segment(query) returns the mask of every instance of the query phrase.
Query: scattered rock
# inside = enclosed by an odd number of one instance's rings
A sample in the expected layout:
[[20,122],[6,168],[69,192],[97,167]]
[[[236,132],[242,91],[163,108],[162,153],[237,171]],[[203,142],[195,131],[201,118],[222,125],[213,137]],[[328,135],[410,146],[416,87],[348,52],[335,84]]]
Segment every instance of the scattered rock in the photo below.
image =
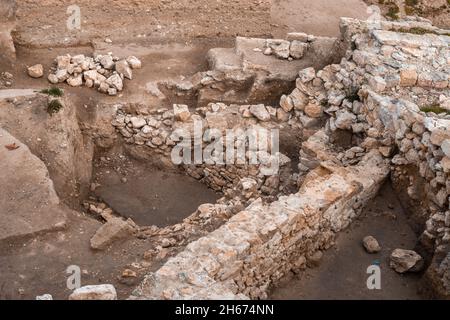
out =
[[43,294],[45,295],[36,296],[36,300],[53,300],[53,299],[52,295],[48,294]]
[[424,264],[423,258],[418,254],[414,251],[401,249],[397,249],[392,252],[390,259],[390,267],[394,269],[397,273],[416,272],[420,271],[423,268]]
[[103,68],[110,70],[113,69],[114,63],[113,58],[109,55],[103,55],[99,60],[100,64],[104,67]]
[[131,68],[126,60],[121,60],[115,63],[115,70],[120,74],[121,74],[126,78],[132,80],[133,77]]
[[127,221],[125,221],[120,218],[113,218],[108,221],[96,231],[95,235],[90,239],[91,248],[99,250],[103,250],[116,240],[121,239],[128,237],[133,234],[134,230],[133,226]]
[[280,100],[280,105],[282,109],[286,112],[290,112],[294,107],[292,100],[290,96],[283,95]]
[[59,81],[58,77],[54,74],[49,74],[48,77],[48,81],[53,84],[57,84]]
[[76,76],[70,76],[67,80],[67,82],[70,86],[75,87],[82,86],[83,82],[82,75],[80,74]]
[[304,55],[306,52],[308,48],[308,44],[300,41],[295,40],[291,42],[290,49],[290,54],[292,58],[297,59],[301,59]]
[[341,112],[337,113],[337,117],[335,123],[336,127],[343,130],[349,130],[356,119],[356,117],[353,113],[346,111]]
[[376,253],[380,252],[382,248],[381,247],[376,239],[372,236],[368,236],[363,239],[363,245],[367,252],[370,253]]
[[121,91],[122,91],[123,87],[123,82],[120,76],[116,73],[111,76],[105,81],[110,87],[114,87],[116,90]]
[[278,58],[283,59],[288,59],[290,55],[290,42],[285,40],[275,40],[269,39],[271,40],[267,40],[267,46],[272,49],[273,54]]
[[43,76],[44,72],[42,64],[37,64],[32,66],[27,69],[28,73],[29,76],[33,78],[39,78]]
[[101,285],[91,285],[85,286],[75,290],[69,297],[69,300],[117,300],[117,294],[115,289],[113,285],[109,284],[103,284]]
[[137,277],[137,273],[134,271],[130,269],[125,269],[122,273],[122,277],[129,278],[133,278]]

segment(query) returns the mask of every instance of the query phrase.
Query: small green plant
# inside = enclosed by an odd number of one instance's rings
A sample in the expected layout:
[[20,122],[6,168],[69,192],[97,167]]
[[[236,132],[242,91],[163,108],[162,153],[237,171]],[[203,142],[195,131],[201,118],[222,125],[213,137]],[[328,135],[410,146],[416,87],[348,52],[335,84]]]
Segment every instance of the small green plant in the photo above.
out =
[[360,96],[358,94],[358,89],[353,89],[348,92],[346,98],[349,102],[353,103],[355,101],[360,101]]
[[60,97],[63,96],[64,92],[63,90],[57,87],[52,87],[48,89],[44,89],[39,92],[41,93],[56,97]]
[[390,6],[386,15],[392,19],[394,20],[398,20],[399,18],[398,13],[399,15],[400,10],[398,6],[396,4],[392,4],[392,6]]
[[427,113],[432,112],[436,114],[440,114],[445,113],[448,115],[450,115],[450,111],[445,109],[444,109],[438,105],[431,105],[429,106],[425,106],[420,108],[421,111]]
[[402,33],[408,33],[418,35],[431,34],[435,34],[435,32],[431,31],[428,30],[423,28],[417,27],[412,27],[414,28],[406,29],[402,28],[395,31]]
[[411,16],[415,14],[415,8],[409,6],[405,6],[405,11],[406,15]]
[[57,99],[53,99],[49,101],[47,107],[47,112],[51,115],[52,115],[60,111],[63,107],[63,106],[59,100]]
[[419,4],[419,0],[406,0],[405,3],[408,6],[413,7],[418,5]]
[[418,27],[412,27],[414,28],[407,29],[403,28],[397,29],[392,29],[389,31],[404,33],[408,33],[418,35],[430,34],[439,35],[450,36],[450,33],[446,33],[440,34],[434,31]]

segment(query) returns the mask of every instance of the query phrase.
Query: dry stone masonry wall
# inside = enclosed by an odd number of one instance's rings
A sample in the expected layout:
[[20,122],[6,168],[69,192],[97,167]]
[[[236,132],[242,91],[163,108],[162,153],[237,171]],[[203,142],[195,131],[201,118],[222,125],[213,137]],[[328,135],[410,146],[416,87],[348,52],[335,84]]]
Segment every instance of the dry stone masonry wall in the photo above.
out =
[[[207,129],[213,129],[224,135],[229,131],[236,139],[232,146],[234,155],[238,154],[238,149],[242,147],[248,149],[249,143],[258,139],[265,139],[268,148],[267,152],[255,150],[259,159],[263,160],[253,165],[250,161],[250,154],[246,153],[246,158],[242,160],[242,164],[228,165],[224,163],[225,154],[230,151],[227,147],[226,141],[222,141],[224,153],[216,158],[211,158],[209,162],[196,165],[183,164],[187,173],[193,177],[202,181],[215,190],[226,192],[227,190],[231,190],[245,178],[253,180],[259,190],[269,195],[277,192],[284,187],[280,184],[280,180],[289,183],[291,168],[290,164],[291,159],[271,147],[272,136],[266,130],[277,129],[281,125],[290,126],[278,118],[277,109],[262,105],[234,105],[228,106],[218,103],[199,108],[191,114],[187,105],[174,105],[173,110],[163,109],[152,111],[150,115],[134,115],[127,113],[126,107],[119,110],[113,124],[124,138],[126,143],[132,144],[137,148],[135,152],[140,153],[141,157],[153,157],[157,154],[168,167],[172,166],[172,149],[183,140],[178,132],[186,132],[192,136],[192,151],[198,146],[203,153],[212,139],[208,138]],[[279,169],[273,172],[272,167],[273,163],[278,164]],[[188,159],[193,160],[191,154]],[[199,129],[194,129],[196,124]],[[252,190],[252,185],[247,187]]]

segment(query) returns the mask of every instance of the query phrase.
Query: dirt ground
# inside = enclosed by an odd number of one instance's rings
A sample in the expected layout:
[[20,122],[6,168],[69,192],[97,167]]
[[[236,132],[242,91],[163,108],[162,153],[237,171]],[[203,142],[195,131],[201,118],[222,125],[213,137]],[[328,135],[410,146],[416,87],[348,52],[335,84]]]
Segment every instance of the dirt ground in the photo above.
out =
[[114,211],[127,218],[131,218],[137,224],[143,226],[152,226],[165,227],[179,223],[185,218],[197,210],[199,205],[205,203],[215,203],[220,196],[200,182],[182,173],[171,172],[166,170],[160,170],[131,159],[114,159],[101,157],[99,168],[95,170],[94,179],[98,184],[95,193],[99,198],[111,207]]
[[[49,293],[56,299],[66,300],[72,291],[67,288],[66,282],[68,277],[65,270],[71,265],[78,265],[82,271],[81,280],[82,285],[109,283],[113,284],[118,292],[120,298],[125,300],[143,276],[142,255],[146,250],[151,249],[151,245],[148,241],[136,239],[120,242],[113,247],[105,251],[94,251],[90,249],[89,240],[102,223],[81,214],[75,214],[70,217],[67,230],[35,237],[24,241],[0,243],[0,263],[2,270],[0,277],[0,299],[29,299],[34,300],[37,295]],[[126,279],[121,277],[122,271],[127,268],[135,269],[140,275],[134,278]],[[139,263],[137,268],[130,265],[136,262]]]
[[271,11],[271,15],[272,23],[274,28],[272,34],[276,37],[284,37],[287,32],[302,32],[322,36],[337,36],[339,33],[339,21],[340,17],[348,17],[364,19],[368,17],[367,11],[367,7],[362,0],[337,0],[333,1],[321,0],[310,1],[306,0],[273,0]]
[[[395,248],[414,249],[417,241],[416,235],[409,226],[404,212],[389,182],[382,187],[380,192],[369,204],[358,219],[345,231],[339,234],[334,247],[325,252],[319,267],[308,269],[296,276],[287,277],[280,286],[274,289],[270,298],[275,299],[367,299],[380,300],[403,299],[421,299],[419,282],[420,276],[416,274],[399,275],[389,267],[389,256]],[[378,264],[381,268],[381,290],[371,290],[367,289],[366,281],[369,276],[366,269],[373,264]],[[377,254],[368,254],[362,246],[362,239],[369,235],[374,236],[379,242],[383,250]]]

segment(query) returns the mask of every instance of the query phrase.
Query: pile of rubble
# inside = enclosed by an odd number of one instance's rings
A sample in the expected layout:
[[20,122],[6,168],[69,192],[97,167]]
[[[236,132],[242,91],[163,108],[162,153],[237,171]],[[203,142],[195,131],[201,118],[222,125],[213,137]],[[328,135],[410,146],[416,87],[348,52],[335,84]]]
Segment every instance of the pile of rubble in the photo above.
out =
[[302,59],[309,47],[309,43],[313,41],[314,37],[310,35],[303,33],[288,33],[287,40],[279,39],[267,39],[266,42],[264,52],[263,50],[264,55],[273,55],[280,59],[285,59],[289,60]]
[[[124,84],[124,78],[132,80],[133,76],[133,69],[138,69],[142,67],[141,61],[134,56],[130,56],[125,59],[120,59],[109,54],[105,55],[98,55],[93,58],[82,54],[73,56],[67,55],[56,57],[56,65],[48,76],[49,82],[55,84],[65,82],[69,85],[74,87],[78,87],[83,85],[90,88],[96,88],[99,92],[114,95],[123,90]],[[39,77],[43,75],[42,65],[37,65],[29,68],[28,73],[33,77]]]

